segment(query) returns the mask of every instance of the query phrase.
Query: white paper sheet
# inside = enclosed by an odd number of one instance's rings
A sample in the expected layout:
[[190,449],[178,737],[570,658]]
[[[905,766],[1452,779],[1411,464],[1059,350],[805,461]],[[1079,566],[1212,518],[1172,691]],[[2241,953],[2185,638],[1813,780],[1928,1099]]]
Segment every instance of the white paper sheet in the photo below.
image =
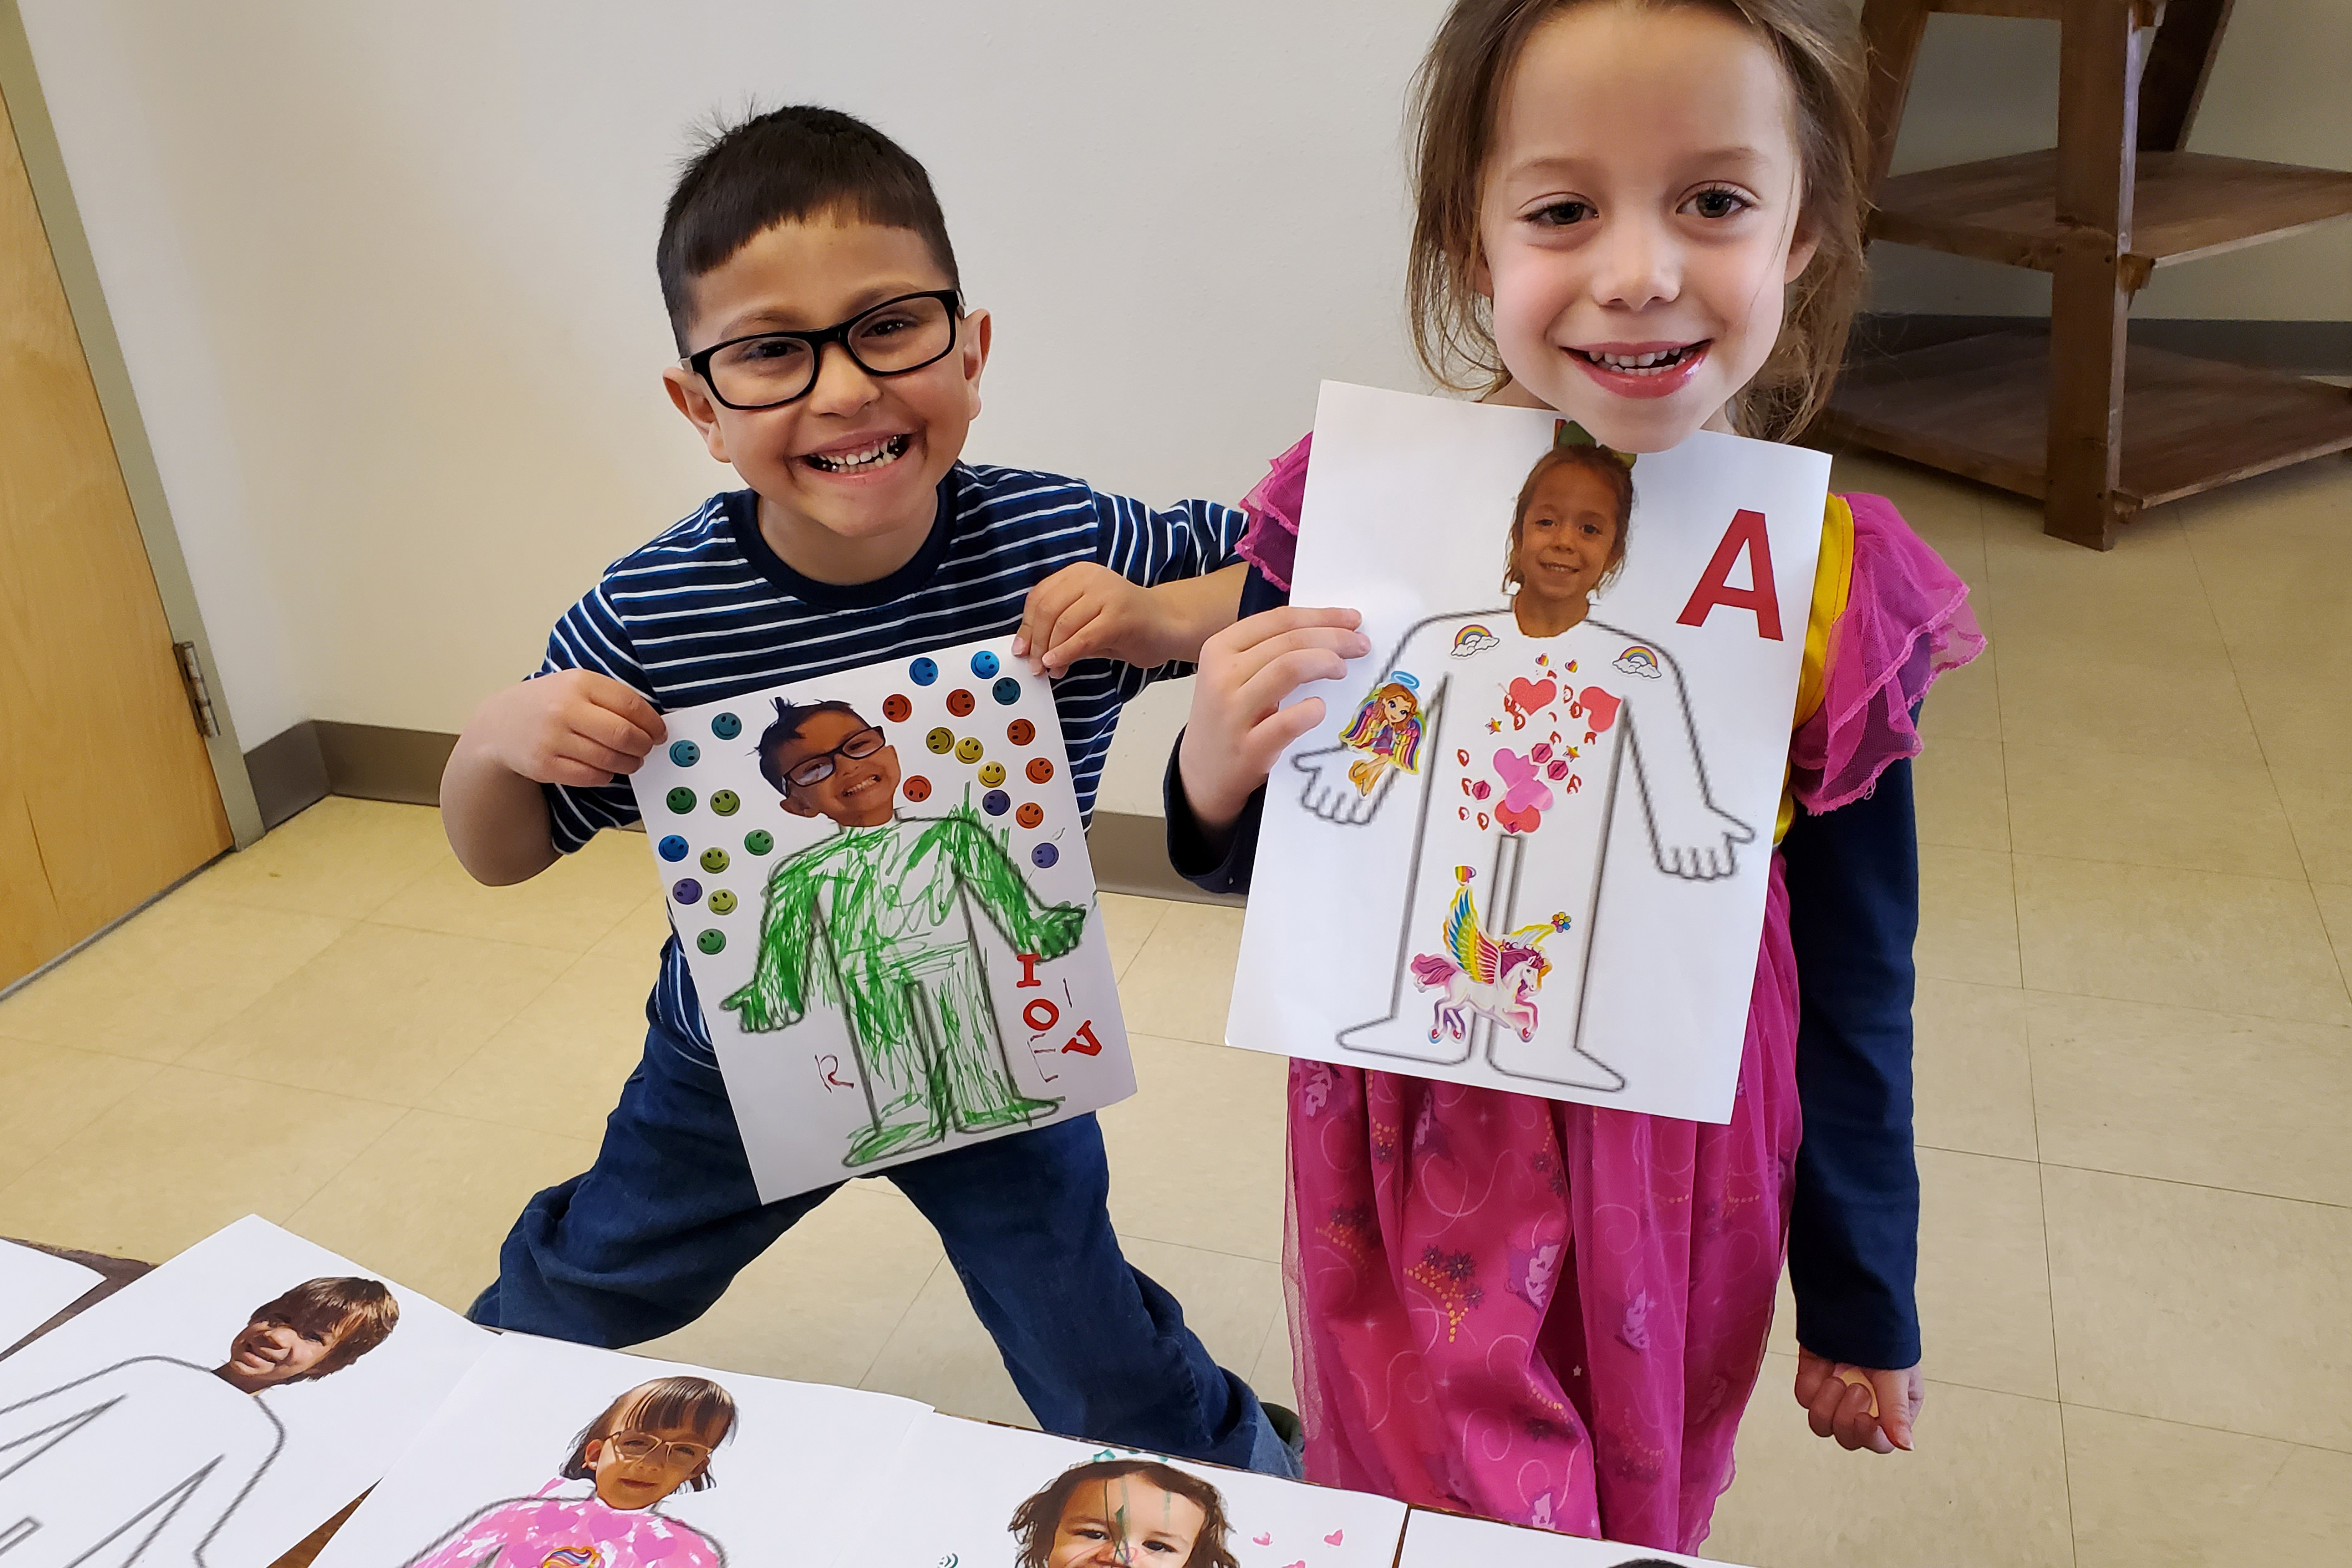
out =
[[[1167,1490],[1146,1473],[1055,1487],[1074,1468],[1140,1459],[1163,1464],[1210,1489],[1225,1523],[1223,1542],[1240,1568],[1391,1568],[1403,1524],[1404,1507],[1391,1500],[1156,1457],[944,1415],[931,1415],[901,1452],[886,1491],[898,1505],[878,1510],[856,1560],[913,1568],[994,1568],[1020,1562],[1033,1531],[1019,1527],[1029,1516],[1053,1563],[1186,1564],[1205,1529],[1214,1528],[1204,1506]],[[1108,1533],[1129,1532],[1122,1556]],[[1092,1552],[1067,1555],[1084,1539],[1095,1542]],[[1064,1551],[1050,1550],[1058,1533]]]
[[1415,1510],[1411,1515],[1397,1568],[1677,1568],[1702,1565],[1704,1560],[1675,1553]]
[[[961,1145],[1093,1111],[1132,1094],[1135,1084],[1082,826],[1051,690],[997,638],[667,713],[668,738],[632,779],[761,1199],[767,1202]],[[890,822],[864,828],[789,810],[761,770],[758,750],[781,701],[847,704],[856,716],[827,715],[825,734],[871,726],[888,744],[868,758],[838,757],[835,784],[883,791],[898,776]],[[871,815],[862,794],[835,807],[851,817]],[[803,793],[812,813],[825,800]]]
[[30,1247],[0,1241],[0,1353],[104,1280],[102,1276],[86,1267]]
[[[251,1215],[211,1237],[0,1363],[0,1559],[10,1568],[65,1568],[66,1564],[269,1563],[373,1484],[493,1338],[433,1301]],[[246,1393],[222,1377],[258,1311],[294,1288],[320,1278],[383,1284],[397,1305],[397,1321],[374,1347],[324,1375]]]
[[1269,786],[1226,1039],[1237,1047],[1706,1121],[1728,1120],[1757,960],[1772,843],[1822,531],[1829,459],[1812,451],[1702,433],[1673,451],[1637,459],[1624,568],[1579,626],[1554,638],[1524,636],[1501,585],[1519,489],[1563,424],[1552,414],[1325,384],[1306,489],[1292,602],[1358,607],[1374,650],[1324,696],[1326,720],[1276,763]]
[[[892,1460],[929,1407],[894,1396],[758,1377],[509,1333],[480,1362],[318,1559],[316,1568],[470,1568],[493,1561],[502,1568],[709,1568],[715,1563],[829,1568],[869,1522]],[[715,1384],[733,1407],[731,1424],[703,1434],[720,1437],[708,1458],[707,1488],[671,1484],[688,1472],[643,1461],[578,1462],[597,1426],[626,1426],[631,1393],[665,1377]]]

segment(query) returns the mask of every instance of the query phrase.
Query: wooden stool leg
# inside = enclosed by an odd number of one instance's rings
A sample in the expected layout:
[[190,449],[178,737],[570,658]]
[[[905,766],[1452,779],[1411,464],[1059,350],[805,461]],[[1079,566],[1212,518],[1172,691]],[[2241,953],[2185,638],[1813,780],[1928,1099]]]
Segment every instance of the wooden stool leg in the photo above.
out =
[[2112,546],[2114,526],[2132,510],[2117,497],[2121,454],[2126,321],[2130,296],[2121,267],[2130,244],[2141,47],[2132,0],[2071,0],[2061,30],[2061,88],[2055,198],[2062,240],[2053,284],[2050,417],[2045,462],[2045,531],[2102,551]]

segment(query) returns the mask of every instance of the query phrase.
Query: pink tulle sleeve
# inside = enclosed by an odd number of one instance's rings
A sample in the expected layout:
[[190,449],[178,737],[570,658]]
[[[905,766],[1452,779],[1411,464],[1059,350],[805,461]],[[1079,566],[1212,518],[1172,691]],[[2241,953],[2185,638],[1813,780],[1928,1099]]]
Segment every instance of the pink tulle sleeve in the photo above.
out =
[[1241,504],[1250,520],[1237,549],[1242,557],[1256,567],[1268,581],[1287,593],[1291,585],[1299,516],[1312,440],[1311,432],[1274,461],[1267,475],[1244,496]]
[[1793,735],[1790,784],[1799,802],[1816,815],[1868,795],[1885,766],[1918,754],[1922,744],[1910,713],[1942,673],[1967,664],[1982,651],[1986,642],[1967,604],[1968,587],[1883,498],[1858,494],[1847,497],[1854,520],[1853,560],[1847,606],[1830,632],[1822,706]]

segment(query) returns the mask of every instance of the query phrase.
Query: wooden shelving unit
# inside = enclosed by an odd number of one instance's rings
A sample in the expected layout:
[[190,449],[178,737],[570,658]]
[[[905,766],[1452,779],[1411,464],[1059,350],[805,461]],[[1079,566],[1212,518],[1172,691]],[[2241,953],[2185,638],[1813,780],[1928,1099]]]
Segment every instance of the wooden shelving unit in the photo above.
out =
[[[2047,334],[2006,332],[1902,353],[1847,371],[1823,419],[1824,432],[2042,500],[2049,533],[2103,550],[2139,510],[2352,446],[2352,389],[2126,344],[2128,303],[2155,269],[2277,238],[2352,214],[2352,173],[2190,153],[2184,146],[2232,0],[1865,0],[1863,23],[1872,48],[1873,238],[2051,272],[2053,319]],[[2050,150],[1890,177],[1886,174],[1926,22],[1937,12],[2035,17],[2059,22],[2062,68],[2058,145]]]

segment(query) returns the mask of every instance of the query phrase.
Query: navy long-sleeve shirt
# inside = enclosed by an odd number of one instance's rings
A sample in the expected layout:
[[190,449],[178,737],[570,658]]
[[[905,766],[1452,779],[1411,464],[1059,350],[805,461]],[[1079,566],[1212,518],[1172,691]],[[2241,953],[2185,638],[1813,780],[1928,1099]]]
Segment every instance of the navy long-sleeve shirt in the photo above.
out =
[[[1918,1192],[1912,1125],[1913,948],[1917,924],[1917,859],[1910,764],[1899,760],[1881,773],[1872,795],[1818,816],[1800,810],[1781,845],[1801,996],[1796,1071],[1804,1129],[1795,1175],[1789,1259],[1800,1343],[1822,1357],[1871,1368],[1906,1369],[1922,1359],[1916,1300]],[[1263,787],[1250,799],[1222,852],[1212,847],[1192,810],[1171,751],[1163,785],[1170,855],[1177,871],[1208,892],[1244,893],[1248,889],[1265,800]],[[1288,595],[1252,568],[1237,612],[1244,616],[1286,604]]]

